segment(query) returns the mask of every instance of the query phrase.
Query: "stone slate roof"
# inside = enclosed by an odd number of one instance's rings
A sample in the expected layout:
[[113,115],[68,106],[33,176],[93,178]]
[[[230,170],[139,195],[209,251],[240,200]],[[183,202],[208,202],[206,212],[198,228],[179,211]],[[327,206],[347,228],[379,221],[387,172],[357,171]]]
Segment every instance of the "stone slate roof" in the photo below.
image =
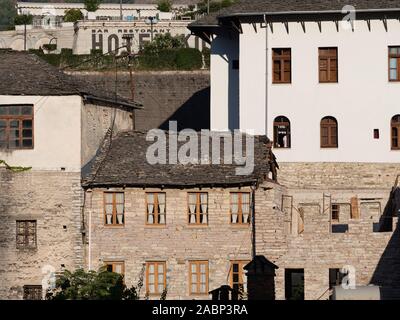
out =
[[379,1],[373,0],[239,0],[239,2],[227,8],[222,9],[217,13],[205,17],[191,24],[189,27],[193,27],[218,26],[218,18],[246,14],[264,14],[306,12],[341,11],[344,6],[349,5],[354,6],[358,10],[375,10],[400,9],[400,0],[383,0]]
[[[254,142],[255,150],[254,159],[255,169],[249,176],[236,176],[236,164],[230,165],[216,165],[208,164],[204,165],[182,164],[173,165],[169,164],[160,164],[152,165],[147,162],[146,154],[149,146],[155,142],[146,141],[146,133],[142,132],[122,132],[111,140],[109,135],[105,141],[96,158],[88,175],[83,179],[82,184],[84,188],[108,187],[147,187],[182,188],[253,185],[255,181],[260,183],[267,179],[269,171],[269,161],[272,153],[269,139],[265,136],[256,136]],[[223,158],[224,143],[221,142],[221,158]],[[184,143],[178,141],[178,150]],[[197,133],[195,137],[200,137],[201,133]],[[245,137],[242,144],[245,145]],[[243,147],[244,153],[247,148]],[[210,149],[212,144],[210,138]],[[169,151],[167,146],[167,156]]]
[[98,88],[92,84],[82,80],[78,80],[64,73],[33,54],[25,52],[19,52],[5,49],[7,50],[0,50],[0,95],[12,95],[55,96],[63,96],[76,95],[87,96],[92,99],[102,99],[112,104],[121,104],[129,107],[138,107],[139,105],[127,99],[118,96],[116,101],[115,94],[102,88]]

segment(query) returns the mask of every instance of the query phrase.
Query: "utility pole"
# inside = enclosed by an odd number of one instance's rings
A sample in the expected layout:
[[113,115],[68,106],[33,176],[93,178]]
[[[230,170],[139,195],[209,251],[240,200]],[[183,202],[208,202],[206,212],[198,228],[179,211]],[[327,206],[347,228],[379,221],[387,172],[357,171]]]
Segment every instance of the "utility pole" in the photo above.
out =
[[121,22],[123,19],[123,15],[122,4],[122,0],[120,0],[120,18]]
[[28,50],[27,49],[27,31],[26,22],[25,20],[24,27],[24,51]]
[[209,16],[210,12],[210,0],[207,0],[207,13]]

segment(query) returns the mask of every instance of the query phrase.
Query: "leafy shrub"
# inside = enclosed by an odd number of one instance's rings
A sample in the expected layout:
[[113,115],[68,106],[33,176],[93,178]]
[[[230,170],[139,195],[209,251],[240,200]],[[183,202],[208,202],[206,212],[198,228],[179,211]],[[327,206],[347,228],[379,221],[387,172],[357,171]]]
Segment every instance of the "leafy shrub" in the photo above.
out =
[[70,10],[66,10],[65,13],[63,20],[65,22],[75,22],[81,20],[83,20],[84,17],[82,11],[78,9],[68,9]]
[[202,54],[199,50],[191,48],[183,48],[185,49],[181,49],[176,52],[176,65],[177,69],[182,70],[190,70],[199,69],[202,67],[203,63],[202,58]]
[[99,8],[101,1],[102,0],[86,0],[84,1],[85,9],[90,12],[95,12]]
[[27,15],[23,14],[25,15],[17,15],[14,20],[15,25],[28,25],[32,24],[33,18],[33,16],[31,15]]
[[157,4],[157,10],[161,11],[162,12],[171,12],[172,8],[172,2],[169,0],[159,0]]

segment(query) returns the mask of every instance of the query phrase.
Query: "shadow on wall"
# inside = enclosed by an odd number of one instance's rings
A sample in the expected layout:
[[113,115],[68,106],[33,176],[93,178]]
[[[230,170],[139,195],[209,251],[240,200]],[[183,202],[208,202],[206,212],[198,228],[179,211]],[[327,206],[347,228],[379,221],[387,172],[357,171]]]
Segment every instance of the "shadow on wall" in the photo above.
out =
[[[397,224],[390,240],[383,253],[371,279],[370,283],[381,287],[381,295],[383,300],[400,299],[400,235],[399,224]],[[396,188],[392,192],[391,196],[385,209],[384,216],[386,219],[382,222],[381,222],[385,229],[387,226],[386,220],[392,221],[393,217],[399,216],[400,204],[400,188]],[[389,230],[381,229],[381,231],[387,231]]]
[[178,131],[185,129],[192,129],[196,131],[200,131],[202,129],[210,129],[210,86],[195,93],[180,107],[166,120],[161,124],[159,128],[163,130],[169,130],[169,121],[176,121],[178,126]]

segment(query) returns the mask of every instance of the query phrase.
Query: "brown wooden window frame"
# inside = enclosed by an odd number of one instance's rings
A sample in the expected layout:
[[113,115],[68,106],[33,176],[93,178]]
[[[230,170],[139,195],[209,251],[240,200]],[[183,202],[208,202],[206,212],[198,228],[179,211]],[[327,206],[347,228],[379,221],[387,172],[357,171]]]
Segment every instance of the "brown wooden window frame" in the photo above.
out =
[[[17,104],[19,105],[0,105],[0,139],[4,135],[4,139],[0,140],[0,145],[0,149],[21,150],[29,150],[34,149],[34,109],[33,105]],[[13,130],[18,133],[18,137],[10,140],[10,135]],[[5,112],[6,108],[9,108],[6,110],[12,110],[12,108],[19,108],[19,112],[15,111],[16,114],[12,114],[15,113],[11,111]],[[18,122],[18,127],[11,128],[11,122]],[[10,146],[10,141],[18,142],[18,146]],[[28,146],[24,146],[24,141],[31,141],[31,144]],[[30,130],[30,136],[24,136],[24,134]],[[32,122],[30,126],[23,122],[28,122]],[[29,108],[30,112],[24,112],[24,110],[28,110]],[[1,125],[4,121],[4,126]]]
[[[107,227],[123,227],[125,224],[125,193],[123,192],[110,192],[108,191],[103,193],[104,221],[104,225]],[[121,205],[122,204],[123,205],[122,222],[123,223],[118,223],[117,210],[117,205]],[[107,211],[107,207],[108,205],[112,205],[112,223],[108,223]],[[117,194],[122,194],[123,196],[123,202],[117,202]],[[111,195],[110,194],[112,195],[112,202],[107,202],[107,195]]]
[[23,288],[23,300],[42,300],[43,298],[43,290],[42,285],[24,285]]
[[391,150],[400,150],[400,113],[399,115],[395,115],[391,120]]
[[[230,195],[230,221],[231,225],[237,225],[246,226],[250,225],[251,217],[251,193],[249,192],[231,192]],[[243,196],[245,193],[248,197],[248,201],[249,211],[248,215],[247,222],[244,221],[243,210]],[[234,206],[233,197],[235,195],[237,195],[238,199],[238,204],[237,202],[238,207],[237,216],[237,222],[234,222],[234,216],[233,204]]]
[[[320,142],[321,148],[326,148],[337,149],[339,145],[338,128],[338,123],[337,119],[331,116],[327,116],[327,117],[322,118],[320,124]],[[327,135],[326,137],[327,141],[325,144],[324,140],[325,140],[323,135],[324,131],[325,130],[327,131]],[[334,136],[336,136],[336,144],[334,141]]]
[[337,223],[340,221],[340,205],[338,204],[333,203],[332,205],[331,203],[331,221]]
[[[247,285],[247,277],[243,268],[251,261],[248,260],[233,260],[232,262],[231,260],[230,273],[230,285],[232,289],[236,290],[240,289],[241,286],[243,290],[243,293],[246,293],[246,289],[248,289],[244,287],[245,282]],[[234,266],[235,264],[238,265],[238,271],[235,271]],[[238,281],[235,281],[234,276],[236,273],[238,277]],[[246,281],[244,281],[244,277],[246,277]]]
[[[205,260],[192,260],[194,261],[189,261],[189,293],[191,296],[208,295],[209,289],[209,262]],[[201,275],[203,274],[201,271],[201,266],[205,264],[205,279],[206,277],[205,283],[201,281]],[[196,283],[193,283],[192,278],[192,277],[195,273],[196,277]],[[192,291],[192,284],[196,284],[196,291]],[[196,271],[194,274],[192,271],[192,266],[196,266]],[[203,292],[201,289],[201,285],[205,285],[205,289]]]
[[[389,82],[400,82],[400,46],[389,46],[388,49],[388,76]],[[397,79],[392,79],[391,74],[392,69],[397,71],[396,78]],[[396,60],[396,68],[392,68],[391,64],[391,60],[394,59]],[[391,53],[392,49],[396,49],[397,52],[395,53]]]
[[[338,48],[336,47],[320,47],[319,49],[318,47],[319,59],[319,68],[318,66],[319,74],[319,82],[322,83],[338,83],[338,68],[339,70],[338,63]],[[326,80],[322,79],[321,72],[323,72],[326,71],[327,75],[327,76]],[[326,61],[326,70],[322,70],[323,64],[322,66],[323,61]],[[327,53],[322,51],[328,51]]]
[[[194,226],[192,225],[199,226],[208,226],[209,221],[208,217],[209,207],[209,202],[208,200],[209,196],[207,192],[190,192],[187,194],[188,200],[187,198],[188,208],[188,221],[189,225]],[[192,207],[194,204],[194,202],[191,202],[191,195],[196,195],[195,213],[192,212]],[[206,212],[203,212],[202,205],[204,205],[204,202],[202,202],[202,195],[207,197],[206,198]],[[195,216],[195,221],[193,224],[192,220],[192,216]]]
[[[17,220],[16,223],[16,245],[17,249],[36,249],[37,247],[37,221],[35,220]],[[33,241],[31,241],[30,237],[33,237]],[[32,230],[33,227],[33,232]],[[22,242],[21,240],[22,237]]]
[[[166,193],[164,192],[147,192],[146,195],[146,225],[151,226],[165,226],[167,222],[166,221],[167,208],[166,207]],[[162,214],[160,213],[162,208],[162,204],[160,204],[160,195],[164,195],[164,213]],[[150,213],[150,205],[153,205],[153,213]],[[149,200],[151,195],[153,196],[153,202],[152,204]],[[153,216],[152,219],[153,219],[153,223],[151,223],[150,217]]]
[[[273,84],[290,84],[292,81],[292,61],[291,48],[272,48],[272,66],[273,70],[272,75],[272,80]],[[285,77],[285,72],[289,72],[289,77]],[[278,80],[274,75],[279,74]],[[275,67],[277,63],[280,67]],[[287,66],[289,66],[287,71]]]
[[[146,262],[146,293],[151,296],[164,294],[163,293],[167,286],[167,277],[166,262],[164,261],[148,261],[150,262]],[[158,279],[159,275],[158,268],[159,264],[163,266],[163,291],[160,292],[158,287],[159,285]],[[154,292],[150,292],[150,284],[149,280],[150,272],[150,266],[153,265],[154,267]]]
[[[274,129],[274,148],[281,149],[290,149],[291,147],[291,125],[290,121],[287,117],[283,116],[279,116],[274,119],[273,127]],[[287,146],[280,146],[279,143],[279,137],[278,139],[279,131],[280,127],[285,128],[287,140]]]
[[[105,265],[107,271],[115,273],[120,273],[118,274],[124,275],[125,273],[125,262],[123,261],[104,261],[104,267]],[[117,266],[120,266],[121,268],[121,272],[117,272],[116,270]],[[111,267],[111,271],[109,270],[109,266]]]

